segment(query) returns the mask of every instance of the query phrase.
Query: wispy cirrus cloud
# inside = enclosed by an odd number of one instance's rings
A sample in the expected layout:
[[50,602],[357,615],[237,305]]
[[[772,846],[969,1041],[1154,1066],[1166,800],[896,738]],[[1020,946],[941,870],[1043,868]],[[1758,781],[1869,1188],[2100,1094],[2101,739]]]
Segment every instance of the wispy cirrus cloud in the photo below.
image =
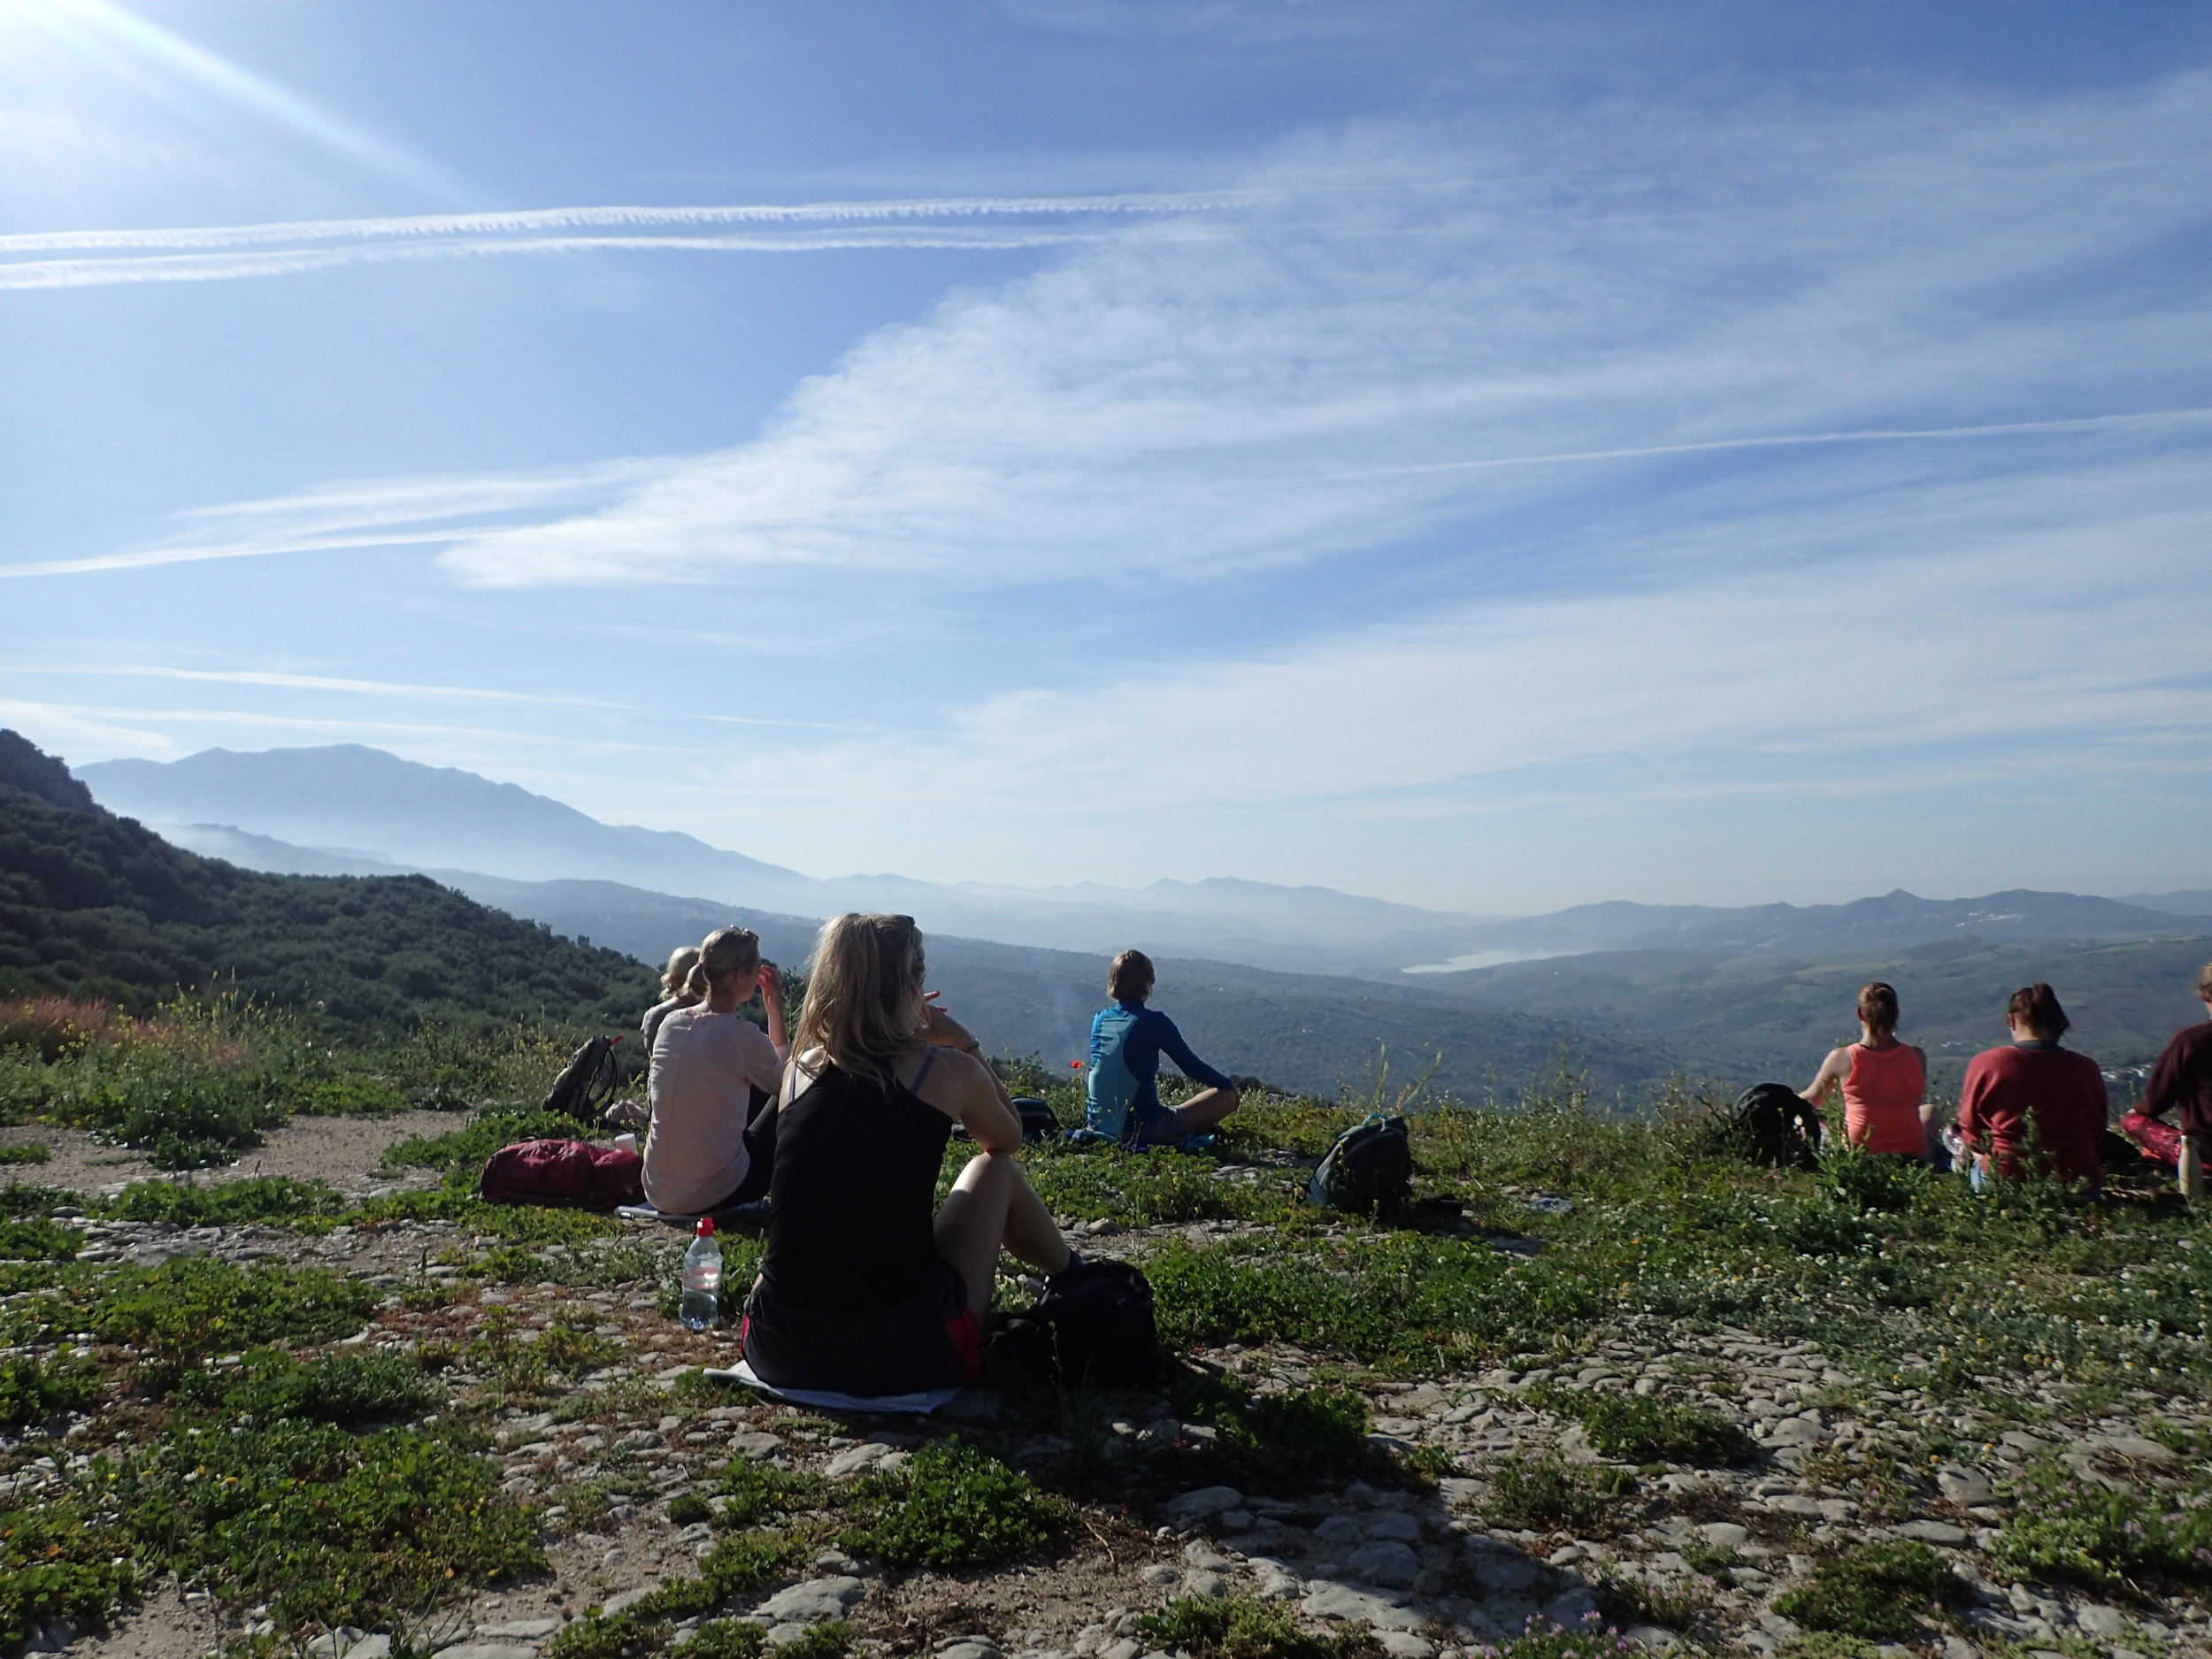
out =
[[1251,201],[1254,191],[1222,191],[1083,196],[948,197],[784,204],[597,206],[208,227],[40,232],[0,235],[0,291],[280,277],[368,264],[631,251],[785,254],[875,250],[999,250],[1070,245],[1100,239],[1117,219],[1197,216]]

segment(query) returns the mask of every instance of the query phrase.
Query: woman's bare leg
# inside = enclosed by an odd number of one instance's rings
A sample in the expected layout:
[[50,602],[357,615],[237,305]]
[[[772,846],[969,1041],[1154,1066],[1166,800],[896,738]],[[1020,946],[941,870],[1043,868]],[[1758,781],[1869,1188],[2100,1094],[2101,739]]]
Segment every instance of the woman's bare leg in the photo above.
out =
[[937,1252],[961,1272],[968,1292],[968,1304],[980,1317],[989,1308],[999,1251],[1003,1247],[1023,1261],[1050,1274],[1064,1270],[1071,1253],[1047,1209],[1027,1182],[1018,1160],[1009,1153],[984,1153],[971,1160],[957,1179],[934,1224]]
[[1177,1110],[1180,1112],[1185,1133],[1190,1134],[1202,1133],[1210,1130],[1239,1109],[1241,1098],[1235,1088],[1210,1087],[1194,1095]]

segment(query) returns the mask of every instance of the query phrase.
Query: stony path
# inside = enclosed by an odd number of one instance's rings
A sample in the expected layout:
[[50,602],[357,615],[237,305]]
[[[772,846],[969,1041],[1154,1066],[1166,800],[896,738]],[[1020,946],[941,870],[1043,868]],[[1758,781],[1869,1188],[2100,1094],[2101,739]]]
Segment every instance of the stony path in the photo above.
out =
[[[2110,1416],[2027,1429],[1901,1388],[1870,1390],[1810,1344],[1785,1346],[1726,1329],[1696,1335],[1629,1324],[1597,1333],[1574,1367],[1366,1386],[1378,1439],[1390,1447],[1440,1450],[1456,1471],[1420,1494],[1352,1485],[1279,1497],[1161,1484],[1176,1454],[1214,1432],[1175,1418],[1167,1395],[1117,1396],[1101,1405],[1102,1444],[1144,1499],[1122,1509],[1095,1505],[1059,1558],[1010,1570],[959,1574],[879,1573],[830,1550],[809,1576],[733,1609],[788,1636],[823,1617],[845,1617],[872,1651],[970,1659],[1144,1659],[1133,1621],[1174,1596],[1241,1594],[1286,1606],[1317,1625],[1361,1625],[1395,1659],[1461,1659],[1538,1617],[1572,1626],[1631,1583],[1683,1611],[1675,1626],[1636,1625],[1635,1641],[1774,1655],[1800,1632],[1771,1603],[1811,1571],[1816,1553],[1845,1541],[1894,1536],[1923,1540],[1947,1560],[1971,1595],[1963,1634],[1932,1634],[1920,1654],[1968,1659],[1978,1649],[2147,1659],[2212,1654],[2212,1616],[2188,1603],[2117,1602],[2005,1578],[1985,1553],[2008,1508],[2008,1473],[2031,1458],[2056,1457],[2083,1482],[2157,1487],[2184,1473],[2149,1424],[2211,1427],[2197,1402],[2138,1394]],[[447,1305],[407,1307],[395,1293],[355,1341],[396,1348],[464,1339],[496,1316],[526,1341],[560,1321],[618,1344],[618,1356],[545,1412],[506,1411],[490,1450],[511,1493],[544,1503],[553,1572],[541,1581],[474,1599],[427,1633],[455,1659],[531,1659],[564,1623],[595,1607],[615,1609],[706,1551],[709,1527],[672,1524],[666,1506],[741,1457],[849,1480],[953,1426],[1007,1434],[1012,1461],[1037,1465],[1067,1449],[1066,1440],[1024,1429],[1020,1402],[972,1389],[937,1420],[833,1421],[733,1392],[723,1404],[678,1405],[674,1380],[686,1368],[731,1360],[727,1333],[697,1337],[662,1315],[657,1285],[491,1286],[455,1279]],[[1587,1536],[1494,1529],[1479,1519],[1495,1460],[1547,1449],[1594,1462],[1580,1429],[1529,1407],[1527,1391],[1551,1381],[1700,1402],[1747,1427],[1763,1456],[1743,1470],[1646,1469],[1610,1523]],[[81,1220],[88,1260],[151,1263],[183,1253],[327,1265],[391,1288],[456,1274],[433,1259],[462,1242],[446,1223],[301,1236],[273,1228],[180,1228]],[[34,1646],[110,1659],[193,1659],[240,1632],[173,1591],[98,1636],[54,1630]],[[1911,1446],[1932,1425],[1965,1449],[1874,1515],[1819,1476],[1832,1456]],[[1268,1390],[1311,1381],[1315,1362],[1299,1350],[1228,1348],[1192,1357]],[[644,1475],[649,1492],[574,1524],[563,1492],[611,1467]],[[70,1449],[22,1446],[6,1479],[20,1491],[55,1480]],[[463,1396],[485,1380],[457,1369],[446,1378]],[[1147,1235],[1126,1231],[1110,1247],[1141,1251]],[[666,1233],[640,1228],[637,1240],[672,1249]],[[356,1659],[376,1659],[383,1637],[369,1636]],[[664,1409],[636,1405],[666,1390]]]

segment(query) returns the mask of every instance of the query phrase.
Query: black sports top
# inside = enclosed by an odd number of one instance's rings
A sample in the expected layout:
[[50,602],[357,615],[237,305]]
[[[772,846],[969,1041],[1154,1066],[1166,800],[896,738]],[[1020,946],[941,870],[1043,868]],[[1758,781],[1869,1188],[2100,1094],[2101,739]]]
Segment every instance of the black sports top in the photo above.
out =
[[[847,1311],[894,1305],[929,1294],[940,1285],[945,1266],[933,1240],[936,1185],[953,1125],[950,1118],[899,1082],[877,1083],[826,1063],[816,1080],[779,1112],[766,1248],[761,1268],[764,1292],[786,1307]],[[935,1056],[932,1051],[915,1083],[918,1087]]]

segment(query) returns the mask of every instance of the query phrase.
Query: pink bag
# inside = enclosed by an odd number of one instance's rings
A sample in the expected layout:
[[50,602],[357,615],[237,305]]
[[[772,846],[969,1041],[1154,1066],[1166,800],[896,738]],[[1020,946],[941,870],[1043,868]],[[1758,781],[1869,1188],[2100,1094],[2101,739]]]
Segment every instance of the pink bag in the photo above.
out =
[[545,1139],[504,1147],[488,1159],[480,1178],[478,1195],[484,1202],[611,1210],[619,1205],[641,1203],[641,1157],[634,1151],[568,1140]]

